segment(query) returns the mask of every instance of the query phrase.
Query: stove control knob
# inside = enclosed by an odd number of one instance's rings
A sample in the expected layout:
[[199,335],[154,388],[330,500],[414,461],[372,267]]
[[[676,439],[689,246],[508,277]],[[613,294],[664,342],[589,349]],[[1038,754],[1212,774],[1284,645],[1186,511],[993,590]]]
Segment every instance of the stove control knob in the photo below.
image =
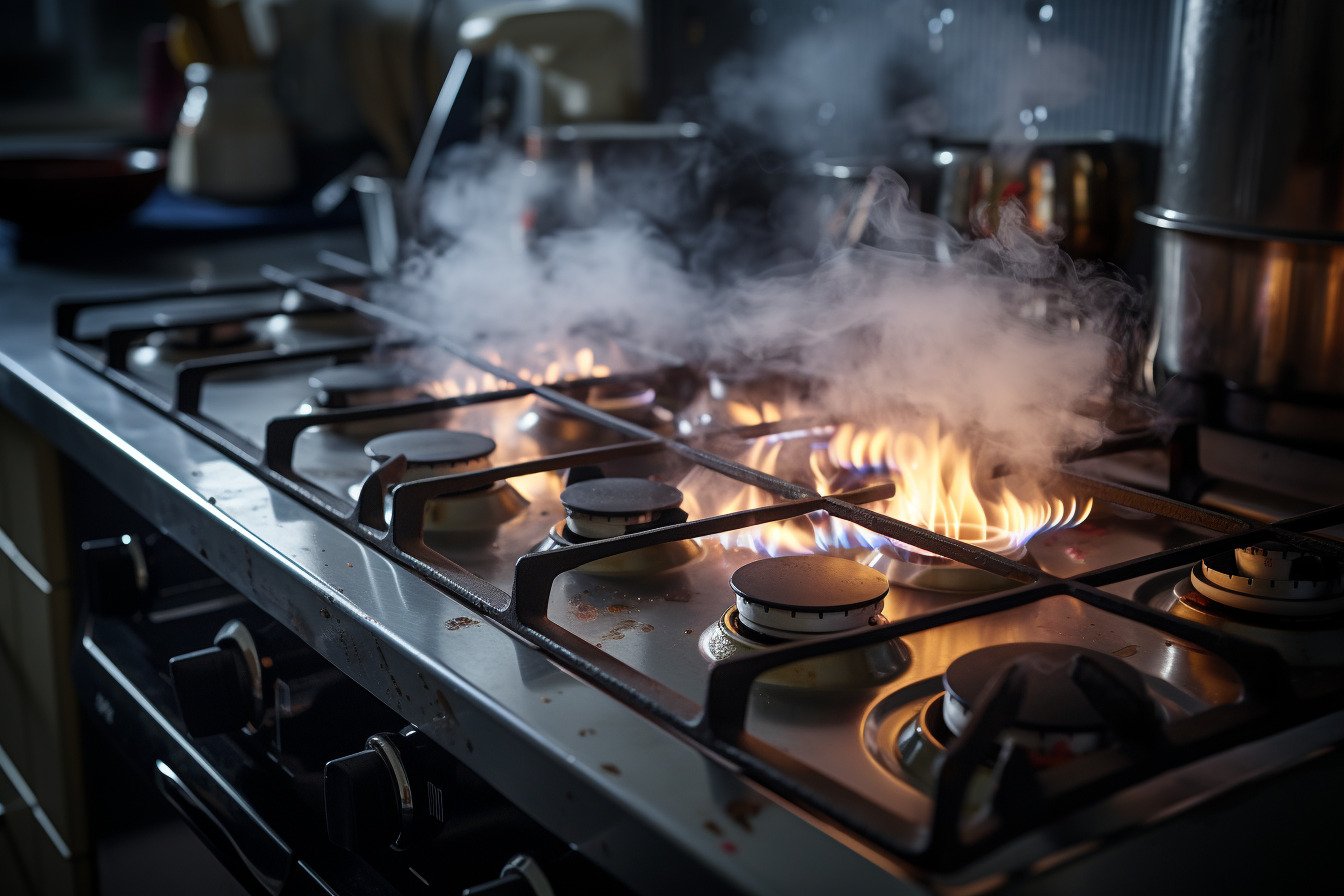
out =
[[247,725],[251,717],[253,704],[246,661],[240,651],[225,643],[175,657],[170,660],[170,672],[180,711],[188,733],[195,738],[234,731]]
[[195,738],[260,726],[264,710],[263,697],[265,690],[262,655],[249,628],[236,619],[223,626],[216,635],[213,646],[172,658],[168,664],[180,711],[188,733]]
[[357,852],[376,852],[387,848],[404,849],[432,840],[445,824],[445,802],[453,772],[451,760],[420,731],[409,725],[398,734],[382,733],[368,737],[365,750],[327,762],[324,774],[324,790],[328,835],[339,846]]
[[141,609],[147,602],[152,592],[152,570],[147,549],[152,547],[153,535],[145,539],[133,534],[125,534],[117,537],[88,541],[81,544],[80,553],[90,608],[94,613],[106,615],[129,614]]
[[554,896],[555,891],[538,863],[529,856],[520,854],[511,859],[504,867],[498,879],[471,887],[463,891],[463,896]]

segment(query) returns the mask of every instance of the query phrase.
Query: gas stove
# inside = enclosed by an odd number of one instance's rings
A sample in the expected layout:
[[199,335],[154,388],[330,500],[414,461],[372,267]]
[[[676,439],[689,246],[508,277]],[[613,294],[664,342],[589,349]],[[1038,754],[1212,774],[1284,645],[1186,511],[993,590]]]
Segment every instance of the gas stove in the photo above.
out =
[[[398,770],[408,795],[392,839],[424,831],[424,800],[448,785],[393,756],[441,753],[600,870],[636,892],[878,890],[921,892],[1130,890],[1138,881],[1204,879],[1246,888],[1259,879],[1224,848],[1255,828],[1259,857],[1321,838],[1315,819],[1337,800],[1344,717],[1344,502],[1287,498],[1282,510],[1233,510],[1201,465],[1200,441],[1227,449],[1228,436],[1184,424],[1173,434],[1134,433],[1073,460],[1049,485],[1062,498],[1039,534],[1008,545],[962,531],[943,534],[895,517],[887,471],[845,469],[833,494],[762,456],[811,455],[844,427],[835,421],[777,419],[727,424],[705,374],[637,346],[599,347],[520,361],[439,336],[368,298],[358,266],[335,258],[325,276],[302,277],[271,267],[260,282],[202,293],[173,290],[63,300],[55,305],[55,349],[5,342],[6,397],[107,489],[272,620],[298,647],[382,704],[344,719],[345,745],[383,709],[408,730],[369,741],[366,758],[327,768],[326,812],[342,847],[370,850],[357,783],[368,768]],[[1292,860],[1308,890],[1330,877],[1332,855]],[[240,649],[236,630],[221,629],[201,669],[234,668],[219,652]],[[1288,812],[1279,784],[1301,801],[1267,833],[1264,813]],[[1344,470],[1328,458],[1312,460],[1338,483]],[[199,710],[179,686],[184,717]],[[1274,450],[1250,443],[1248,463]]]

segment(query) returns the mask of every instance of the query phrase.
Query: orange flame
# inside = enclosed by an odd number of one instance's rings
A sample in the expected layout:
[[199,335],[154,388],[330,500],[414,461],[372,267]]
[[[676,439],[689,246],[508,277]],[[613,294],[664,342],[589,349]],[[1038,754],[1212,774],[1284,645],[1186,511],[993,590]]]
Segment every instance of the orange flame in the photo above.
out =
[[813,471],[819,483],[835,481],[835,475],[826,475],[828,465],[832,471],[890,476],[896,483],[896,495],[872,508],[887,515],[1006,556],[1019,556],[1030,539],[1047,530],[1080,524],[1091,512],[1091,501],[1049,496],[1033,484],[1011,477],[991,479],[976,475],[975,455],[951,433],[941,433],[935,421],[920,434],[908,431],[866,430],[847,424],[838,427],[824,453],[813,454]]
[[759,405],[746,402],[731,400],[726,403],[726,415],[730,424],[736,426],[752,426],[777,422],[783,419],[783,414],[780,406],[770,401],[763,401]]
[[[813,489],[824,494],[872,481],[893,480],[897,491],[892,498],[867,506],[878,512],[1009,557],[1021,557],[1029,540],[1044,531],[1080,524],[1090,514],[1091,502],[1050,496],[1034,485],[1011,476],[995,479],[977,475],[974,453],[950,433],[941,433],[935,421],[921,432],[866,428],[846,424],[806,435],[829,435],[825,442],[812,445],[807,460]],[[807,517],[724,534],[721,539],[727,547],[743,547],[769,555],[823,552],[859,555],[894,545],[890,539],[820,511]],[[799,432],[755,439],[743,463],[780,476],[780,458],[790,440],[798,440]],[[755,487],[743,486],[725,499],[712,502],[711,513],[724,513],[770,503],[779,499]],[[901,544],[899,551],[925,553],[914,547]]]
[[[558,346],[542,344],[534,347],[531,358],[553,358],[541,368],[522,367],[517,370],[518,377],[535,385],[551,384],[574,380],[611,376],[612,367],[596,360],[596,353],[591,347],[583,347],[571,352]],[[448,398],[504,390],[512,387],[512,384],[488,372],[481,371],[455,376],[450,376],[435,384],[434,398]],[[495,366],[507,367],[501,356],[492,350],[481,355]]]

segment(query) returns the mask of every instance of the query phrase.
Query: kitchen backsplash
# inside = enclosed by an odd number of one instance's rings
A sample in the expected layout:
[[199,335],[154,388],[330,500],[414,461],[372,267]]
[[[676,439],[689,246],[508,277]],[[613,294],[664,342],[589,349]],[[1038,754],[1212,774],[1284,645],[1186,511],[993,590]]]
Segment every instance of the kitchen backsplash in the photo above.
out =
[[1163,133],[1178,11],[1174,0],[1115,3],[1108,0],[1016,0],[884,0],[858,3],[718,2],[693,1],[648,5],[652,103],[708,93],[732,114],[783,133],[785,143],[811,144],[830,154],[867,151],[890,138],[891,130],[972,140],[1050,140],[1109,130],[1122,137],[1157,142]]

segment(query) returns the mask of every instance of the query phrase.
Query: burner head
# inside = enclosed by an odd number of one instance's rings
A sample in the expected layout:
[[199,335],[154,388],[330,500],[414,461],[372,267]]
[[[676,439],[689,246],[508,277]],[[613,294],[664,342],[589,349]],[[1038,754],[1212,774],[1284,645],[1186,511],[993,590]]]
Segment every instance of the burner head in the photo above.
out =
[[345,409],[405,401],[424,396],[423,377],[400,365],[369,363],[348,363],[320,369],[309,376],[309,386],[314,390],[315,404],[322,409]]
[[1026,675],[1022,703],[1012,730],[1025,745],[1039,756],[1062,758],[1097,748],[1107,741],[1109,726],[1071,676],[1074,660],[1082,655],[1105,669],[1115,680],[1141,700],[1149,700],[1142,675],[1132,667],[1109,654],[1070,645],[1050,643],[1013,643],[978,649],[953,660],[944,674],[943,720],[953,736],[962,732],[968,723],[972,705],[1000,674],[1016,661],[1021,663]]
[[862,628],[880,613],[890,586],[885,575],[856,561],[823,555],[769,557],[747,564],[731,574],[730,585],[735,593],[739,620],[745,626],[769,637],[791,639],[813,634],[822,634]]
[[376,469],[388,460],[399,455],[405,456],[408,466],[408,479],[428,478],[477,470],[488,466],[489,455],[495,450],[496,444],[491,438],[475,433],[441,429],[416,429],[387,434],[374,439],[365,445],[364,452],[371,459],[372,467]]
[[[656,429],[671,420],[670,413],[658,405],[656,390],[645,383],[621,379],[613,382],[597,382],[584,389],[559,387],[592,408],[629,422]],[[616,431],[579,415],[565,406],[539,397],[518,424],[520,430],[529,433],[555,448],[612,438]]]
[[609,383],[597,383],[590,387],[584,401],[595,409],[626,419],[637,420],[646,418],[654,406],[656,397],[654,389],[640,382],[621,381]]
[[[964,595],[984,594],[1013,587],[1018,583],[997,574],[934,554],[893,543],[875,550],[865,562],[884,572],[891,583],[921,590]],[[1026,548],[1000,554],[1008,559],[1035,565]]]
[[669,485],[645,478],[625,477],[608,477],[587,480],[568,486],[559,496],[567,514],[566,528],[584,538],[608,538],[627,534],[632,528],[653,522],[660,514],[680,508],[683,498],[681,491]]
[[1191,583],[1200,595],[1221,606],[1255,614],[1289,617],[1312,617],[1344,612],[1344,567],[1334,561],[1274,542],[1265,542],[1207,558],[1190,572]]
[[154,340],[160,347],[180,351],[202,351],[236,349],[251,345],[263,345],[233,304],[215,302],[195,304],[191,307],[159,311],[153,315],[152,321],[155,326],[162,328],[162,332],[156,335]]
[[[598,381],[583,389],[563,386],[557,387],[568,392],[592,408],[635,422],[648,418],[656,405],[656,390],[646,383],[622,378],[617,378],[610,381]],[[538,409],[543,415],[573,416],[567,407],[551,402],[539,402]]]

